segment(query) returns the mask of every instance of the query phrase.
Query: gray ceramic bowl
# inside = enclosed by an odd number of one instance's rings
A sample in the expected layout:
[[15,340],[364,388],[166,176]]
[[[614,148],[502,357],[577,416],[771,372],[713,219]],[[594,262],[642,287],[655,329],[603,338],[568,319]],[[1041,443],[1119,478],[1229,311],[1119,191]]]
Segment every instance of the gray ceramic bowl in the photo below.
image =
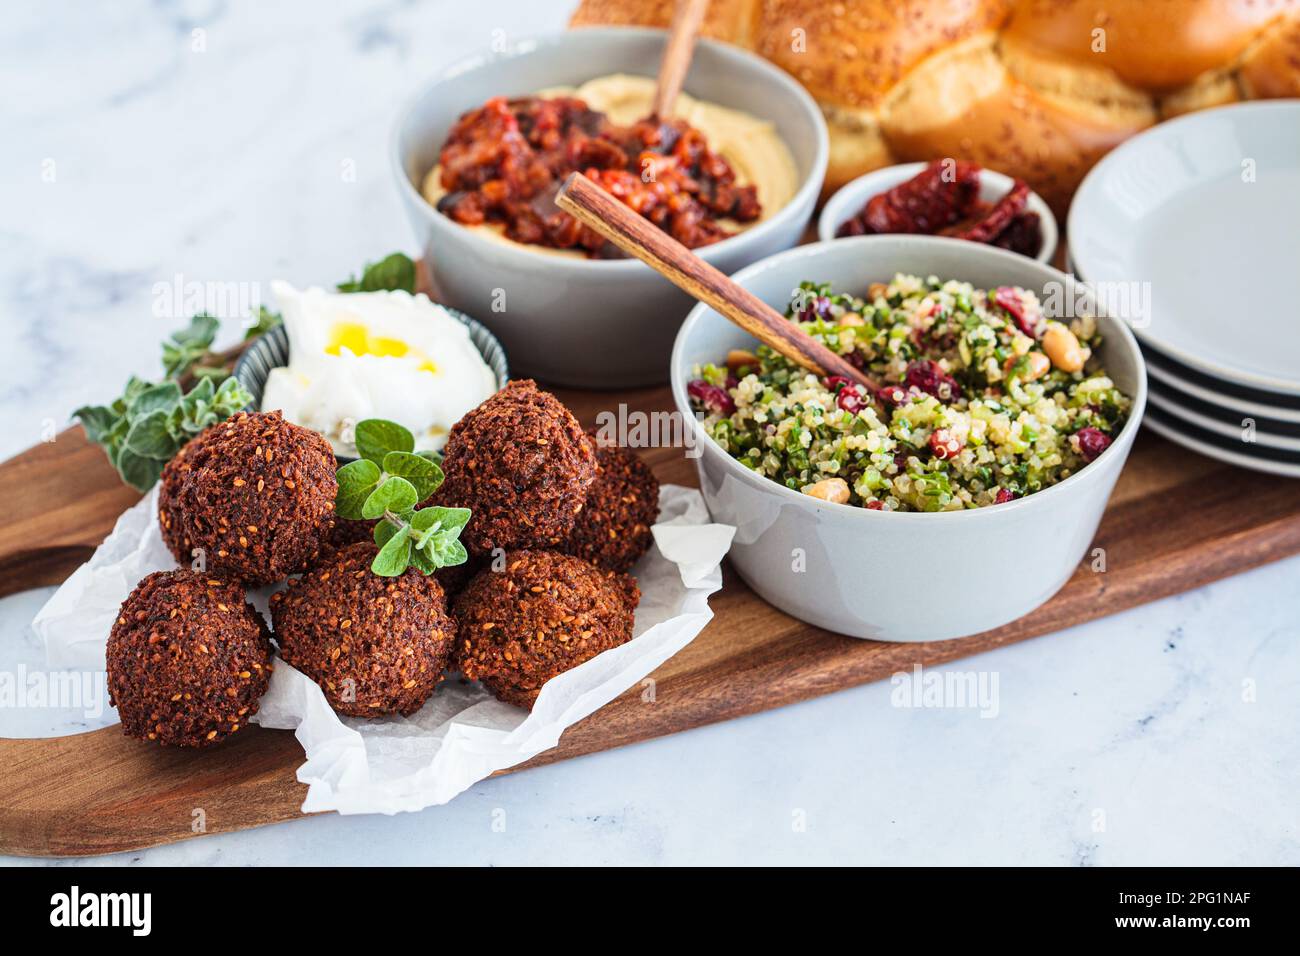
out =
[[[1138,432],[1146,402],[1146,371],[1135,339],[1125,324],[1104,314],[1097,317],[1104,340],[1098,357],[1120,388],[1134,399],[1132,417],[1110,447],[1095,461],[1057,485],[1009,503],[974,510],[934,513],[889,513],[820,501],[760,476],[738,463],[701,430],[685,392],[694,365],[720,361],[731,348],[753,348],[753,338],[701,304],[682,325],[672,357],[672,389],[677,410],[692,422],[700,453],[696,461],[703,494],[713,519],[738,527],[729,560],[762,598],[801,620],[854,637],[901,641],[938,640],[965,636],[1003,625],[1035,610],[1065,584],[1086,554],[1110,494]],[[736,281],[781,311],[800,280],[830,281],[836,289],[862,294],[871,281],[888,281],[897,271],[970,281],[977,286],[1018,285],[1043,294],[1055,283],[1070,296],[1077,289],[1073,278],[1027,257],[976,243],[935,237],[871,236],[817,243],[779,254],[735,274]]]
[[[260,408],[266,383],[271,370],[289,364],[289,339],[284,325],[279,325],[258,338],[242,353],[231,373],[254,396],[246,410],[257,412]],[[488,329],[471,317],[454,309],[447,308],[448,313],[461,322],[468,326],[471,340],[495,375],[499,390],[509,381],[510,374],[504,349]],[[335,456],[344,462],[354,460],[348,456]]]
[[[557,384],[596,388],[632,387],[665,381],[674,336],[694,301],[636,259],[604,261],[560,257],[480,236],[433,209],[418,188],[457,117],[494,96],[527,94],[556,85],[575,85],[612,72],[655,76],[666,36],[661,30],[584,28],[523,43],[511,53],[478,56],[455,65],[418,93],[400,115],[392,136],[391,155],[396,182],[442,301],[482,318],[507,348],[516,372]],[[700,41],[684,89],[693,96],[744,111],[771,122],[794,156],[801,185],[793,200],[767,220],[734,237],[700,250],[701,256],[726,274],[797,243],[808,222],[820,191],[828,157],[827,129],[819,109],[803,88],[787,74],[754,55],[723,44]]]

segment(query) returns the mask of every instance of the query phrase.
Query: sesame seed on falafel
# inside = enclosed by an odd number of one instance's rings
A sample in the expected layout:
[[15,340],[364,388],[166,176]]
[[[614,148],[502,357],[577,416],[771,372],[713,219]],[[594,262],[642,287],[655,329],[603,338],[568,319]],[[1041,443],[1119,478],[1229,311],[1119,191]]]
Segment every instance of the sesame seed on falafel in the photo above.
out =
[[173,746],[202,747],[220,742],[247,725],[267,687],[271,670],[271,648],[263,618],[246,600],[243,586],[226,575],[184,569],[150,574],[139,583],[123,604],[107,641],[106,660],[110,702],[117,707],[125,735]]
[[472,556],[488,556],[495,549],[555,548],[561,545],[570,534],[598,472],[594,449],[570,411],[552,395],[540,390],[532,380],[513,381],[452,426],[444,452],[445,481],[434,498],[439,505],[470,508],[474,515],[461,537]]
[[447,610],[445,597],[438,581],[412,567],[396,577],[377,576],[369,568],[376,552],[373,544],[359,542],[345,548],[271,598],[274,635],[283,659],[320,686],[332,707],[341,715],[373,717],[396,713],[407,717],[422,708],[442,678],[454,644],[455,624]]
[[530,709],[547,680],[631,639],[634,614],[640,595],[634,579],[624,574],[604,571],[578,558],[553,552],[521,551],[507,553],[502,570],[482,569],[453,603],[458,630],[456,658],[463,677],[480,681],[499,700]]
[[318,433],[285,421],[277,410],[269,413],[240,413],[201,432],[167,464],[160,479],[159,516],[163,539],[179,563],[188,565],[200,550],[207,569],[226,572],[252,586],[268,585],[307,568],[314,562],[333,524],[337,483],[335,477],[336,461],[329,443]]

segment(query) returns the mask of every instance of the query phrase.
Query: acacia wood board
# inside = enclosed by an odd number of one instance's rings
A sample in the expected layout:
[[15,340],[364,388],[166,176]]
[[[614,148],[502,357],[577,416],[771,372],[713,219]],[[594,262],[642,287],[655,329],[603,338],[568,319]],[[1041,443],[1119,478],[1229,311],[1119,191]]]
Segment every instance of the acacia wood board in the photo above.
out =
[[[799,622],[759,599],[727,567],[724,588],[711,599],[715,617],[695,641],[655,672],[656,692],[651,703],[635,688],[568,730],[557,747],[512,770],[554,762],[769,709],[887,677],[916,664],[930,666],[1062,629],[1198,586],[1300,551],[1300,486],[1291,481],[1238,469],[1197,456],[1145,431],[1139,436],[1094,542],[1107,551],[1104,574],[1082,565],[1061,592],[1039,610],[1005,627],[964,639],[926,644],[893,644],[840,637]],[[303,753],[292,733],[251,727],[220,747],[198,752],[168,750],[125,738],[116,727],[51,739],[0,740],[0,854],[78,856],[132,850],[192,837],[196,810],[202,808],[208,834],[251,828],[299,817],[306,788],[294,778]],[[101,453],[77,427],[0,465],[0,499],[6,502],[0,529],[0,595],[58,582],[89,556],[137,496],[121,484]],[[662,411],[672,406],[666,387],[619,393],[557,391],[586,425],[602,410]],[[694,468],[678,448],[645,451],[660,480],[694,486]]]

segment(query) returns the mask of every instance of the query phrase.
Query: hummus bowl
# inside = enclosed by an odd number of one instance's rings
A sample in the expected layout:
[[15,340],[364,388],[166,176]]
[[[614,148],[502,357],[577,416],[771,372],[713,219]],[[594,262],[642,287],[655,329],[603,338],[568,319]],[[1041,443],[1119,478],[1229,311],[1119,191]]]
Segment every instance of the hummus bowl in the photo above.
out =
[[671,380],[675,409],[691,423],[701,489],[713,519],[738,528],[729,557],[738,573],[760,597],[796,618],[843,635],[889,641],[927,641],[963,637],[1001,626],[1036,609],[1060,589],[1085,559],[1107,502],[1141,424],[1147,393],[1145,367],[1134,337],[1124,323],[1100,311],[1073,278],[1024,256],[965,240],[931,237],[878,235],[815,243],[776,255],[735,273],[735,281],[781,312],[801,281],[829,282],[838,290],[862,294],[872,282],[887,282],[897,273],[961,280],[983,288],[1018,285],[1048,299],[1080,304],[1095,317],[1103,340],[1095,359],[1133,403],[1124,427],[1099,457],[1062,481],[1021,498],[988,507],[934,513],[879,511],[821,500],[761,476],[734,459],[705,432],[694,413],[687,387],[695,367],[717,362],[732,349],[753,349],[755,339],[703,304],[694,308],[679,332],[672,355]]
[[[663,382],[674,337],[694,301],[636,259],[589,259],[507,241],[454,221],[427,201],[421,190],[453,125],[462,114],[497,96],[524,96],[555,88],[578,87],[593,79],[618,74],[655,77],[665,42],[665,30],[585,28],[521,43],[509,52],[477,56],[456,64],[418,92],[400,114],[391,137],[391,162],[399,193],[422,248],[439,301],[480,318],[503,343],[515,372],[565,386],[619,389]],[[735,235],[694,251],[726,274],[796,244],[807,226],[822,186],[828,155],[826,126],[819,108],[793,78],[760,58],[724,44],[700,40],[683,90],[696,100],[736,110],[768,123],[794,160],[797,186],[791,199]]]

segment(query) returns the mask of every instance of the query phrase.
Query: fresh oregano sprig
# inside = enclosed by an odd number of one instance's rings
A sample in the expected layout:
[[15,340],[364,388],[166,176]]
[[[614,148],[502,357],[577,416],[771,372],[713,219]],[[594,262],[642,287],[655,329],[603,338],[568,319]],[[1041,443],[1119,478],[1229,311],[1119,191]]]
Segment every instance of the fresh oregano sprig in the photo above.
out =
[[272,311],[265,307],[259,305],[256,318],[253,323],[246,328],[243,338],[243,343],[248,343],[283,323],[282,316],[278,313]]
[[[174,333],[162,343],[163,381],[151,383],[133,376],[127,382],[122,395],[107,405],[85,406],[74,411],[72,417],[80,420],[89,439],[103,447],[109,460],[125,483],[144,493],[156,482],[167,462],[193,437],[210,425],[225,420],[252,402],[252,395],[231,375],[227,366],[233,356],[210,351],[220,322],[214,317],[202,313],[191,318],[189,326]],[[258,327],[277,325],[280,317],[263,309],[259,313]],[[194,383],[185,392],[183,382]]]
[[167,462],[194,436],[210,425],[224,420],[246,406],[253,398],[235,378],[227,378],[218,388],[211,377],[204,377],[186,394],[175,380],[152,384],[132,376],[128,381],[123,395],[108,406],[86,406],[72,413],[82,422],[89,439],[103,447],[111,463],[125,482],[141,492],[147,491],[157,480]]
[[[122,395],[107,405],[85,406],[74,411],[72,417],[80,420],[90,440],[102,446],[109,460],[125,482],[143,493],[156,482],[164,466],[188,440],[209,425],[229,418],[252,401],[252,395],[230,377],[230,369],[247,343],[282,323],[280,315],[260,305],[254,323],[246,330],[242,344],[224,352],[213,352],[212,346],[220,327],[219,319],[204,313],[191,317],[189,326],[170,335],[162,344],[163,381],[152,383],[133,377],[129,379]],[[364,267],[360,279],[351,278],[337,287],[342,292],[364,292],[402,289],[413,294],[416,283],[416,264],[402,253],[395,253]]]
[[337,285],[338,291],[347,293],[401,290],[414,294],[417,279],[415,263],[407,256],[397,251],[377,262],[366,265],[360,278],[351,277],[346,281]]
[[458,536],[472,515],[468,508],[431,507],[419,509],[418,504],[428,499],[443,483],[444,476],[435,455],[415,452],[412,432],[397,423],[380,419],[366,419],[355,425],[354,439],[360,458],[341,467],[337,473],[338,489],[335,512],[340,517],[355,520],[377,520],[373,538],[380,549],[370,568],[379,576],[398,576],[411,566],[428,575],[442,567],[463,564],[469,556]]
[[219,320],[207,314],[201,314],[191,317],[190,326],[174,333],[161,345],[165,379],[178,379],[193,369],[196,364],[207,355],[219,329]]

